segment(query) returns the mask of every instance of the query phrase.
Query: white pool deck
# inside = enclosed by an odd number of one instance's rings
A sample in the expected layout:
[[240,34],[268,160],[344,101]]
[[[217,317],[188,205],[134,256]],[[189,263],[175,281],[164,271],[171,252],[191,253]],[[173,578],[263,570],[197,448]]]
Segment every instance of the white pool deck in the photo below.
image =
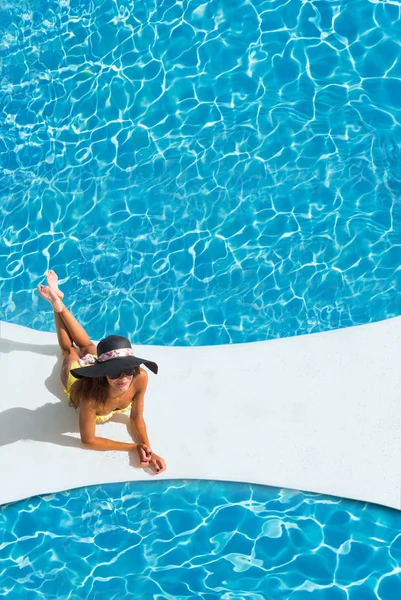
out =
[[[100,483],[162,479],[200,479],[248,482],[368,501],[401,509],[401,316],[381,322],[333,331],[254,343],[201,347],[133,346],[137,354],[159,363],[159,375],[149,374],[149,384],[145,402],[145,418],[152,450],[166,459],[167,469],[161,476],[140,468],[132,454],[114,451],[102,452],[83,449],[80,442],[77,413],[66,404],[59,376],[60,356],[56,334],[40,332],[1,321],[0,348],[1,352],[0,447],[0,504],[42,494]],[[99,435],[122,441],[131,441],[127,428],[128,416],[121,415],[97,429]]]

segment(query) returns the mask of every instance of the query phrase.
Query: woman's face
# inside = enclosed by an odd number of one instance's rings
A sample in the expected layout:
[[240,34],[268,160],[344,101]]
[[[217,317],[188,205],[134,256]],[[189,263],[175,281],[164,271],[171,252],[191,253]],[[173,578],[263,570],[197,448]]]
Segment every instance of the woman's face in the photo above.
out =
[[122,392],[126,390],[127,390],[131,383],[134,375],[126,376],[124,373],[123,376],[117,379],[112,379],[107,376],[106,377],[108,383],[111,388],[116,391]]

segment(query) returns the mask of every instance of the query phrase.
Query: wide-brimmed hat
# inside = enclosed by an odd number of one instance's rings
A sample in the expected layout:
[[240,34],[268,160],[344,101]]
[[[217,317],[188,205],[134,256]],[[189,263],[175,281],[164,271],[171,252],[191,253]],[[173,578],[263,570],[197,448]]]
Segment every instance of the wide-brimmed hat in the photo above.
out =
[[155,362],[135,356],[131,343],[127,338],[115,335],[110,335],[98,343],[97,348],[97,357],[91,355],[87,355],[79,360],[80,368],[71,369],[71,373],[75,378],[90,377],[88,378],[103,377],[109,375],[117,374],[123,371],[143,364],[150,369],[153,373],[157,374],[158,370],[158,366]]

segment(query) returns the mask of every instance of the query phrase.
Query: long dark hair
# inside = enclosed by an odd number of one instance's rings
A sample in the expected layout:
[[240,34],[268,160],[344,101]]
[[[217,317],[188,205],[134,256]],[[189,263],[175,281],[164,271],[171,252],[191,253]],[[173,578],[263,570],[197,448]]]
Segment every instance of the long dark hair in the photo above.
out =
[[[83,377],[76,380],[71,386],[69,392],[70,393],[69,406],[77,409],[81,401],[90,400],[94,401],[96,407],[103,408],[107,401],[108,396],[109,384],[106,377],[93,378],[87,377]],[[134,377],[141,372],[139,366],[135,369]]]
[[95,402],[95,406],[103,407],[107,401],[109,384],[108,383],[106,377],[93,378],[83,377],[74,382],[69,390],[70,394],[69,406],[77,409],[81,401],[92,400]]

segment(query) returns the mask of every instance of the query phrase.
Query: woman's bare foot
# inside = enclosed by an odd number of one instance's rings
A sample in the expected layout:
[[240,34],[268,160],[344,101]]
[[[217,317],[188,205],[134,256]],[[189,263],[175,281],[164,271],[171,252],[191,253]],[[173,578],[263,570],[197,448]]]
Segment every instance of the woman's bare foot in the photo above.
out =
[[61,300],[63,299],[64,295],[64,293],[59,290],[58,285],[58,277],[56,273],[52,270],[47,271],[46,280],[48,284],[48,285],[57,295]]
[[57,295],[55,291],[50,288],[50,287],[42,285],[38,285],[37,289],[41,297],[49,301],[53,307],[56,313],[62,312],[63,308],[63,304],[61,300]]

